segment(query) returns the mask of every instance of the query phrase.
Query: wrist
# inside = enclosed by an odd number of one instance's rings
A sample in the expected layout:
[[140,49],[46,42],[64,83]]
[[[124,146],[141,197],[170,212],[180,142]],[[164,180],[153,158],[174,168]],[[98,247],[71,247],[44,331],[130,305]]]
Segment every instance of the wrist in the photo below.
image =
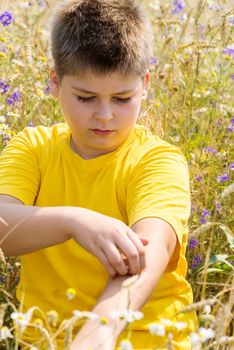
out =
[[64,206],[59,208],[61,208],[61,210],[58,216],[58,222],[66,238],[66,240],[73,239],[77,233],[78,230],[80,225],[80,221],[82,216],[82,212],[80,211],[84,208],[73,207],[69,206]]
[[91,319],[86,321],[73,341],[70,350],[76,350],[79,345],[79,350],[86,350],[90,348],[97,350],[110,350],[115,349],[117,338],[114,332],[113,326],[109,323],[105,323],[98,319]]
[[[89,320],[88,322],[96,321],[96,324],[99,328],[100,326],[101,333],[103,330],[103,334],[106,334],[108,332],[112,334],[112,338],[115,340],[117,340],[117,339],[122,331],[123,331],[127,324],[126,320],[121,319],[114,314],[109,315],[101,313],[100,315],[99,313],[99,319],[95,320]],[[95,313],[95,310],[92,311]]]

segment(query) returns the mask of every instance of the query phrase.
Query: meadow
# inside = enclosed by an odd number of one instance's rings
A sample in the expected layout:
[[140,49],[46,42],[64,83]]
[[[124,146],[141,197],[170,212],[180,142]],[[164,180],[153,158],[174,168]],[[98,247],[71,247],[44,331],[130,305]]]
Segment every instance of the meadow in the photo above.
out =
[[[148,98],[142,109],[140,123],[153,132],[169,142],[180,147],[187,158],[190,173],[191,195],[191,211],[187,252],[188,268],[187,278],[192,286],[194,294],[194,304],[188,309],[195,309],[199,319],[199,327],[196,333],[190,334],[194,350],[204,349],[211,350],[234,349],[234,326],[233,322],[234,298],[234,182],[234,1],[178,0],[149,0],[145,2],[155,32],[154,51],[149,68],[151,73],[151,86]],[[26,126],[47,125],[63,121],[57,102],[50,95],[49,70],[52,65],[49,40],[49,21],[53,7],[57,1],[53,0],[12,1],[0,0],[0,151],[15,134]],[[20,330],[26,322],[25,315],[20,315],[15,293],[19,277],[20,261],[16,258],[6,258],[0,249],[0,349],[17,349],[20,342]],[[156,334],[163,328],[166,337],[176,331],[176,325],[167,323],[150,330]],[[41,329],[42,336],[48,337],[48,349],[55,349],[51,334],[39,321],[35,326]],[[122,349],[132,349],[130,341],[122,344]],[[48,322],[55,322],[56,314],[48,316]],[[69,290],[68,296],[72,297],[73,290]],[[69,341],[63,349],[68,349]]]

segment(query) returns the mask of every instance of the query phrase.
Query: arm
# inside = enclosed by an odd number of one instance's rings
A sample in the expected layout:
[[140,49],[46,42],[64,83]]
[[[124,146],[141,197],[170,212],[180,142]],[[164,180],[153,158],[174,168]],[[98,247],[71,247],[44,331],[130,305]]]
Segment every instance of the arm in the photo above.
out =
[[62,243],[71,238],[65,228],[64,220],[66,215],[65,211],[61,209],[61,207],[43,207],[26,206],[19,200],[13,197],[5,195],[0,195],[0,246],[6,256],[20,256],[41,249]]
[[[113,279],[110,279],[103,293],[92,311],[101,316],[106,316],[111,318],[115,311],[120,311],[127,308],[134,310],[140,310],[150,297],[153,291],[157,285],[162,275],[165,271],[178,242],[174,231],[168,223],[158,218],[144,218],[136,223],[131,227],[134,231],[149,240],[149,244],[145,247],[146,255],[146,267],[139,276],[135,283],[128,288],[122,288],[123,282],[128,280],[130,276],[119,276]],[[115,348],[116,342],[119,335],[126,326],[126,321],[121,321],[117,323],[113,322],[106,326],[102,325],[97,321],[90,320],[86,322],[73,342],[70,350],[75,350],[79,344],[79,350],[83,350],[93,346],[93,349],[111,350]]]
[[132,273],[139,273],[145,265],[145,256],[143,244],[147,244],[146,239],[141,239],[128,227],[120,220],[110,217],[88,209],[70,206],[44,207],[26,206],[16,198],[9,196],[0,195],[0,247],[6,255],[24,255],[35,251],[62,243],[70,239],[73,239],[84,248],[92,254],[95,255],[106,268],[109,273],[113,276],[117,273],[125,275],[127,271],[123,256],[119,253],[122,252],[127,259]]

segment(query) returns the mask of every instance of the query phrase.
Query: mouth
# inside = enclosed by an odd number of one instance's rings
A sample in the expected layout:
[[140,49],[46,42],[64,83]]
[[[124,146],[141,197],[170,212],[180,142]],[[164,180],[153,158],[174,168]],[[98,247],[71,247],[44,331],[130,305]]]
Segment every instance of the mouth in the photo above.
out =
[[108,132],[112,132],[114,130],[110,130],[98,129],[90,129],[94,131]]
[[91,129],[95,134],[102,135],[106,135],[110,134],[114,132],[113,130],[109,130],[95,129]]

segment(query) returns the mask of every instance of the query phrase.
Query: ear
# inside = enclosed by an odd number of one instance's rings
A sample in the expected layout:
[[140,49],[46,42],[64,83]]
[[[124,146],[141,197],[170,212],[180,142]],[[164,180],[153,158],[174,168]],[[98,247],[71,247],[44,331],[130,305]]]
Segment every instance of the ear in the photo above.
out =
[[58,76],[55,70],[53,68],[50,72],[50,80],[51,90],[51,94],[52,96],[57,98],[59,95],[59,81]]
[[146,100],[148,94],[148,90],[150,81],[150,74],[148,70],[147,71],[144,78],[143,85],[142,101],[145,100]]

